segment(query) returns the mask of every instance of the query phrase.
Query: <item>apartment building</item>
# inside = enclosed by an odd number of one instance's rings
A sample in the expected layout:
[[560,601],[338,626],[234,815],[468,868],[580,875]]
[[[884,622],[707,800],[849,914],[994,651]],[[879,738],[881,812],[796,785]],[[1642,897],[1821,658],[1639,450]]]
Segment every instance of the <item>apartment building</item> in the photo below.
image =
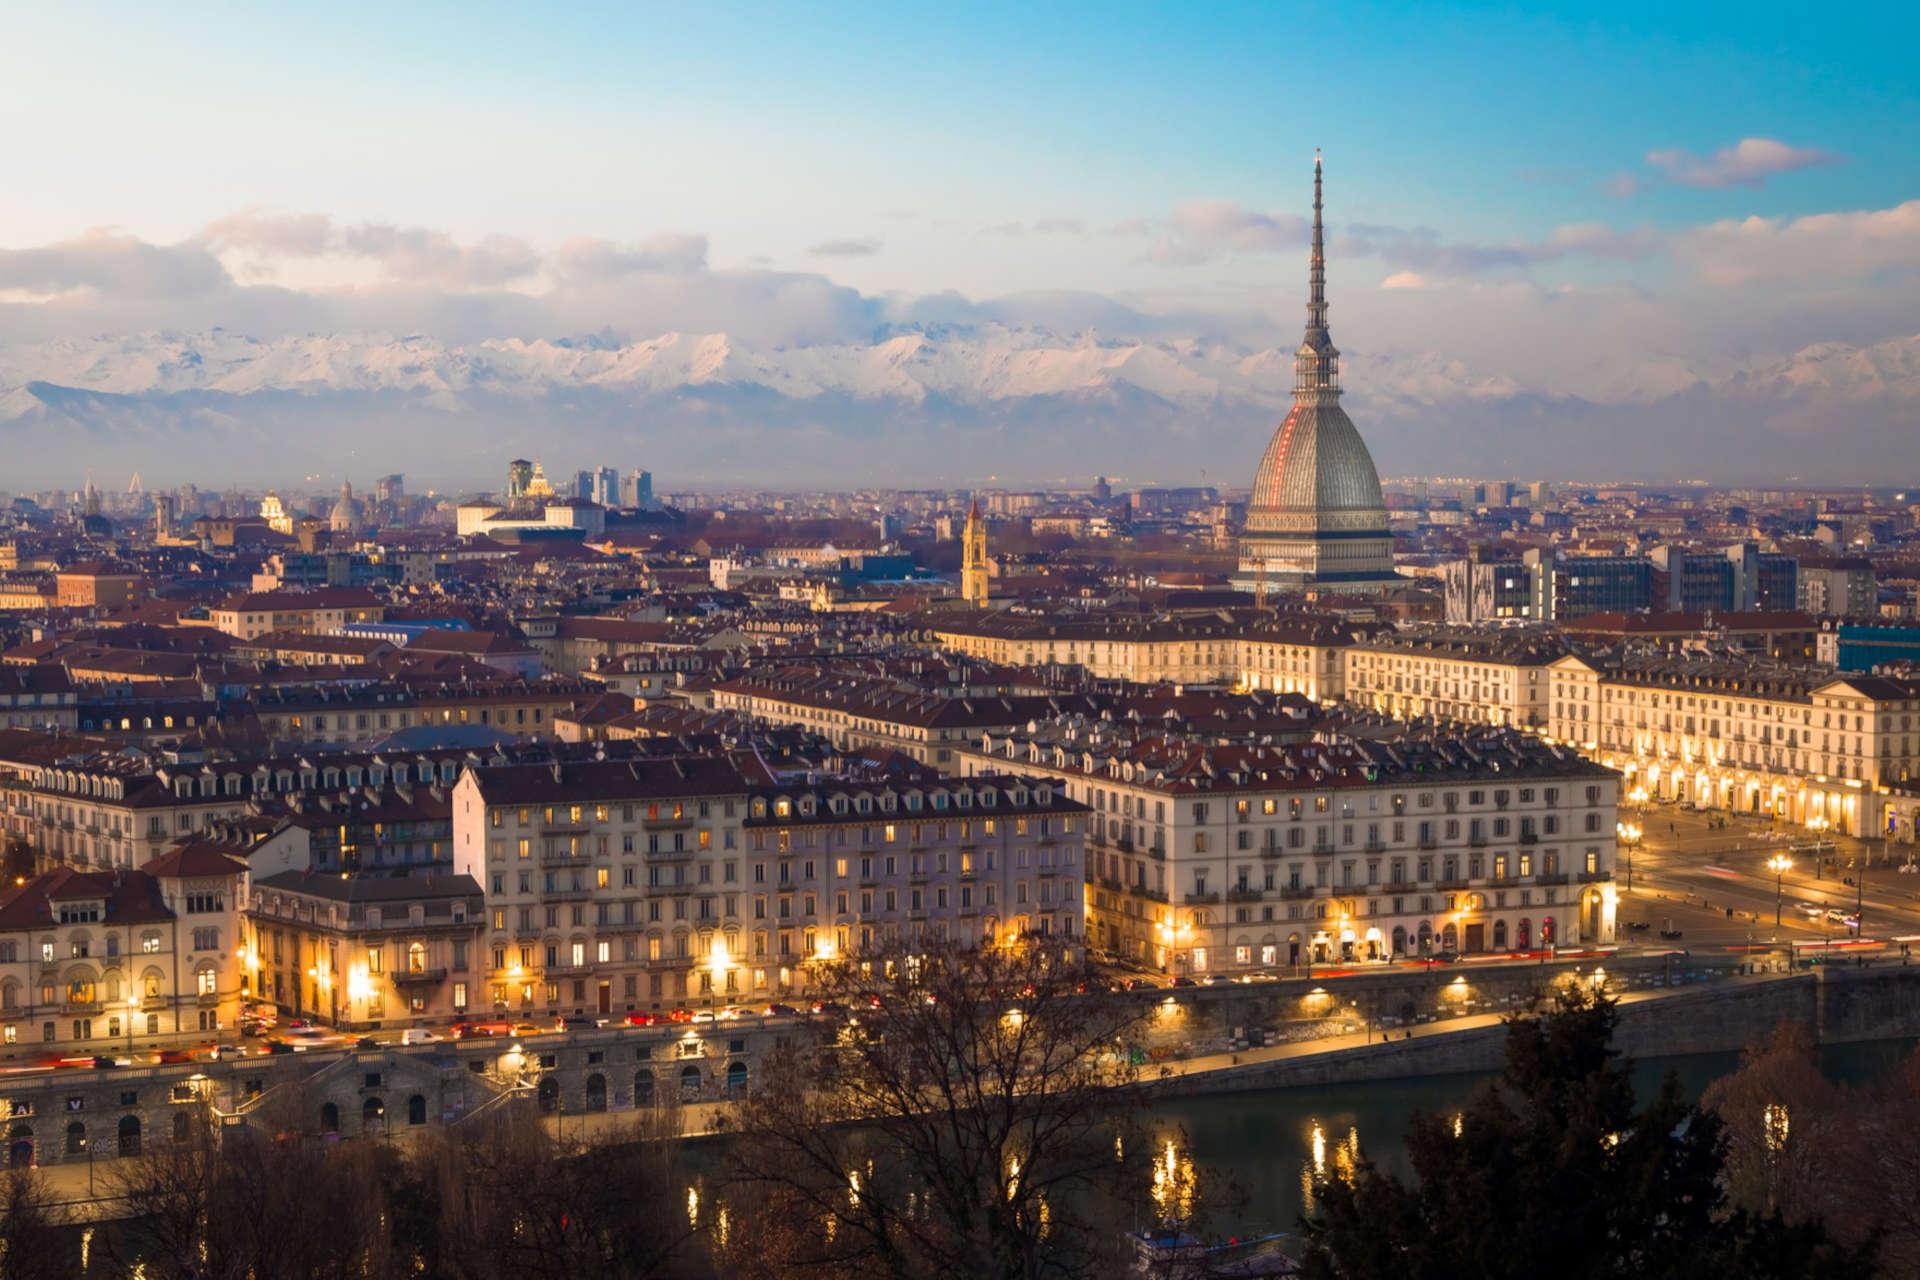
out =
[[306,591],[239,592],[220,601],[210,612],[209,621],[214,628],[247,642],[275,632],[333,633],[348,622],[381,621],[386,608],[372,592],[363,588],[329,588]]
[[1461,628],[1434,628],[1388,633],[1348,646],[1343,655],[1345,700],[1398,719],[1428,718],[1447,721],[1527,728],[1543,727],[1548,721],[1549,665],[1568,651],[1564,641],[1545,631],[1480,631]]
[[272,1003],[289,1016],[313,1018],[344,1029],[369,1030],[440,1022],[465,1015],[477,1002],[483,984],[485,901],[480,883],[465,875],[386,877],[355,876],[291,870],[254,879],[243,923],[246,935],[243,978],[250,997]]
[[338,683],[262,688],[255,693],[252,706],[264,730],[275,739],[288,742],[345,745],[367,742],[415,726],[480,726],[517,734],[550,734],[553,720],[598,697],[604,690],[589,681],[556,678],[465,681],[436,684],[404,683]]
[[1365,741],[1323,735],[1319,741],[1281,747],[1060,723],[996,735],[957,756],[963,776],[1010,771],[1057,780],[1093,813],[1087,853],[1089,943],[1107,952],[1172,973],[1211,973],[1455,951],[1505,951],[1612,941],[1615,927],[1614,852],[1619,775],[1531,736],[1505,729],[1477,729]]
[[1549,734],[1627,776],[1629,790],[1656,799],[1817,824],[1848,834],[1876,834],[1887,830],[1887,788],[1914,782],[1920,766],[1920,677],[1840,674],[1821,668],[1722,655],[1637,651],[1605,655],[1564,657],[1553,664]]
[[1050,785],[1015,778],[957,782],[931,773],[866,781],[850,777],[780,785],[720,757],[681,756],[663,759],[469,768],[454,789],[455,870],[478,878],[487,893],[487,1007],[606,1016],[706,1002],[771,998],[805,989],[807,962],[927,934],[1000,939],[1028,932],[1075,938],[1081,934],[1080,867],[1083,810]]
[[216,850],[190,843],[176,847],[139,870],[54,869],[0,892],[0,1059],[56,1054],[124,1055],[213,1035],[236,1024],[241,997],[239,908],[246,891],[247,866]]
[[954,694],[924,691],[889,679],[800,668],[769,673],[751,673],[712,685],[713,708],[733,711],[764,721],[792,724],[819,733],[844,750],[874,749],[899,751],[924,764],[947,768],[955,745],[976,741],[982,732],[1056,714],[1095,711],[1095,703],[1079,695]]
[[1217,683],[1281,692],[1296,692],[1323,701],[1341,696],[1339,652],[1352,640],[1353,627],[1334,618],[1248,614],[1147,621],[1113,618],[1070,621],[1021,615],[987,613],[940,620],[932,627],[936,644],[945,649],[1003,665],[1033,666],[1065,663],[1082,666],[1095,678],[1136,682]]

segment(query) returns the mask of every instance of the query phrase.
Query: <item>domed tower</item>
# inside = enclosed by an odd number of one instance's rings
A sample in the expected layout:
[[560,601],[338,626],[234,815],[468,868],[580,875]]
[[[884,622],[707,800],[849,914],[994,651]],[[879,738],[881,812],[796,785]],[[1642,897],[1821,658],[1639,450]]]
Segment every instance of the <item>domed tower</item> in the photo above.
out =
[[338,534],[351,534],[358,531],[359,523],[359,510],[349,481],[343,481],[338,499],[332,510],[329,521],[331,532]]
[[1296,352],[1292,409],[1271,439],[1256,472],[1240,545],[1240,570],[1235,583],[1253,590],[1264,586],[1366,591],[1397,581],[1381,486],[1375,465],[1362,438],[1341,405],[1337,350],[1330,340],[1326,304],[1321,161],[1316,152],[1307,322],[1302,344]]

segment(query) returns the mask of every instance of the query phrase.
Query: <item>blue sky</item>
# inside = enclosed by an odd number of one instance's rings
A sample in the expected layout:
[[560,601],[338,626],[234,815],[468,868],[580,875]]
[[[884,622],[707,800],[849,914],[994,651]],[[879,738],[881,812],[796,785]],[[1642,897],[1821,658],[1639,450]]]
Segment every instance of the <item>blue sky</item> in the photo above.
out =
[[[1867,342],[1920,327],[1907,301],[1920,255],[1904,224],[1805,228],[1782,249],[1764,226],[1736,245],[1740,222],[1888,212],[1920,196],[1920,22],[1912,5],[1800,6],[1033,5],[628,5],[14,6],[0,50],[10,198],[0,202],[0,300],[64,308],[0,315],[0,338],[45,336],[63,315],[95,324],[146,323],[153,309],[113,309],[114,268],[75,263],[98,245],[62,250],[91,227],[164,249],[206,243],[207,226],[235,214],[323,216],[331,227],[397,227],[466,247],[500,236],[539,258],[578,236],[634,247],[668,236],[703,238],[702,270],[812,274],[871,299],[956,294],[973,301],[1040,291],[1095,294],[1185,327],[1266,336],[1256,314],[1271,306],[1274,327],[1296,324],[1301,265],[1293,223],[1306,209],[1312,147],[1326,150],[1337,304],[1373,345],[1424,349],[1457,338],[1457,354],[1483,364],[1503,357],[1495,322],[1523,287],[1536,298],[1582,292],[1595,318],[1552,339],[1606,341],[1635,324],[1631,299],[1670,302],[1674,335],[1727,320],[1727,340],[1685,353],[1705,360],[1832,337]],[[361,249],[290,253],[238,234],[214,248],[236,283],[320,292],[398,287],[539,293],[553,282],[551,265],[508,276]],[[1875,242],[1836,284],[1811,269],[1828,250],[1826,236]],[[1541,352],[1543,381],[1572,376],[1565,358]],[[223,302],[256,320],[262,297]],[[99,296],[94,311],[73,295],[77,279]],[[1494,372],[1522,377],[1532,354]],[[612,310],[608,324],[652,322]]]

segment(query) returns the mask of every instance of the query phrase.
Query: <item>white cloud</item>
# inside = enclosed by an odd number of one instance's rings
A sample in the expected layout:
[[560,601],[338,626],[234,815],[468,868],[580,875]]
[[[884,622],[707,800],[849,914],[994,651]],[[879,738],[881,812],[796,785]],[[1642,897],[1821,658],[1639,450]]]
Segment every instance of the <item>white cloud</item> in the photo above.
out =
[[1719,221],[1680,235],[1674,250],[1703,279],[1717,285],[1745,285],[1763,282],[1792,282],[1817,285],[1830,282],[1851,281],[1883,274],[1920,272],[1920,198],[1887,209],[1813,214],[1791,219],[1754,217]]
[[1387,276],[1381,283],[1380,288],[1392,290],[1424,290],[1432,287],[1433,282],[1416,272],[1410,271],[1400,271]]
[[1673,182],[1693,187],[1720,188],[1735,186],[1759,187],[1771,176],[1838,162],[1842,157],[1819,149],[1796,147],[1774,139],[1750,137],[1703,157],[1679,148],[1649,151],[1646,160]]
[[881,249],[881,241],[876,238],[847,238],[829,240],[810,245],[806,252],[813,256],[840,257],[860,257],[876,255]]
[[68,241],[20,250],[0,250],[0,290],[17,290],[46,295],[86,289],[100,294],[144,298],[180,297],[209,293],[230,282],[219,260],[198,244],[154,245],[111,229],[96,228]]
[[657,236],[624,247],[602,238],[582,236],[568,239],[553,254],[550,265],[555,277],[566,283],[613,279],[637,273],[682,273],[702,270],[706,267],[709,244],[706,235],[676,233]]
[[[1183,202],[1156,229],[1159,236],[1145,255],[1148,260],[1169,265],[1194,265],[1230,253],[1261,253],[1293,248],[1306,242],[1310,224],[1298,215],[1263,213],[1231,200],[1205,199]],[[1126,231],[1146,230],[1147,223],[1122,224]]]

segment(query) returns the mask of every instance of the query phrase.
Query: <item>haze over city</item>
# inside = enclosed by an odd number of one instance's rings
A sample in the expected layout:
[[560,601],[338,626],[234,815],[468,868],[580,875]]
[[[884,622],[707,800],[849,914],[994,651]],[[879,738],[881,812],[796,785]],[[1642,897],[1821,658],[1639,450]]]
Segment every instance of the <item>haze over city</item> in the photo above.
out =
[[699,482],[906,478],[935,484],[1077,475],[1091,450],[1137,481],[1188,482],[1243,471],[1286,399],[1312,149],[1324,148],[1331,192],[1329,266],[1352,392],[1386,475],[1471,473],[1491,462],[1588,478],[1865,481],[1910,440],[1920,393],[1920,141],[1907,8],[1875,5],[1856,24],[1810,23],[1793,7],[1618,8],[1548,15],[1384,6],[987,10],[923,6],[814,15],[803,32],[749,5],[678,21],[614,10],[534,22],[506,7],[212,11],[189,24],[141,7],[77,5],[15,13],[0,65],[18,119],[0,228],[0,420],[36,484],[114,468],[177,479],[194,449],[216,450],[229,480],[282,481],[373,453],[445,488],[486,483],[498,459],[562,432],[588,451],[633,445]]

